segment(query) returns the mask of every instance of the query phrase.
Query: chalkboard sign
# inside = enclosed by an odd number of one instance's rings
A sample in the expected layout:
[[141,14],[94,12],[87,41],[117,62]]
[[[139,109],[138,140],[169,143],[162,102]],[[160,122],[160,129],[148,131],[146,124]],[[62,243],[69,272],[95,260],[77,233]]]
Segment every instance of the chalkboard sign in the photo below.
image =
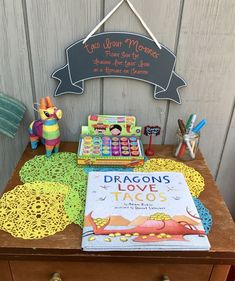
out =
[[160,133],[161,127],[157,126],[145,126],[144,129],[144,135],[148,136],[153,135],[157,136],[161,134]]
[[83,40],[74,43],[66,49],[67,64],[53,73],[52,77],[60,81],[54,95],[57,96],[68,93],[82,94],[84,90],[84,80],[102,77],[118,77],[136,79],[152,84],[154,87],[154,99],[169,99],[181,104],[178,88],[186,85],[185,81],[174,72],[176,59],[175,55],[163,45],[160,50],[153,40],[142,35],[122,32],[107,32],[91,36],[87,42],[83,45]]

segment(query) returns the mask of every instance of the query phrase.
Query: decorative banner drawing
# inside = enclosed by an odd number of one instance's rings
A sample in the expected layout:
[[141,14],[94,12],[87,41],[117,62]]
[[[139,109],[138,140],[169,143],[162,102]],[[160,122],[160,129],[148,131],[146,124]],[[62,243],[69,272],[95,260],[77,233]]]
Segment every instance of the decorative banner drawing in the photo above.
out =
[[55,97],[67,93],[82,94],[84,90],[84,80],[102,77],[114,77],[129,78],[143,81],[154,85],[154,99],[168,99],[180,104],[181,100],[177,89],[186,85],[185,81],[179,76],[174,71],[176,59],[175,55],[168,49],[162,45],[162,49],[159,49],[153,40],[142,35],[132,33],[118,32],[107,32],[94,35],[84,45],[82,40],[74,43],[66,49],[67,64],[53,73],[52,77],[60,81],[55,93]]

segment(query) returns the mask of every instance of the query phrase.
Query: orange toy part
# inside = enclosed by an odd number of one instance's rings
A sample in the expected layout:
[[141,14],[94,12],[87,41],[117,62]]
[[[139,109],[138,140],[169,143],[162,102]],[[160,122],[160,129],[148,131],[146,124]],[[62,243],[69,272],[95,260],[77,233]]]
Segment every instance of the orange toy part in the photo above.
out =
[[40,109],[46,109],[46,102],[45,98],[41,98],[40,101]]
[[47,108],[54,107],[54,105],[50,97],[48,96],[44,99],[46,99],[47,107]]

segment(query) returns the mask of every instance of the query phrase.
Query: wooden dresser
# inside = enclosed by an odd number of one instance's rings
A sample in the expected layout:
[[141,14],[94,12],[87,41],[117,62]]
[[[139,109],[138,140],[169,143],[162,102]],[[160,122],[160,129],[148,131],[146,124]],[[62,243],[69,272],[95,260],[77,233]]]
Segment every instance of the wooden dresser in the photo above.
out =
[[[202,251],[166,252],[97,252],[89,253],[81,251],[81,230],[78,226],[73,224],[67,227],[65,231],[58,233],[53,236],[38,240],[28,240],[18,239],[5,232],[0,231],[0,281],[81,281],[160,281],[164,280],[179,281],[225,281],[231,264],[235,264],[235,228],[234,223],[224,202],[218,190],[210,172],[200,152],[199,152],[196,160],[186,163],[193,167],[201,173],[205,179],[206,186],[200,197],[201,200],[210,211],[213,217],[213,226],[209,236],[209,240],[212,246],[209,252]],[[28,145],[13,174],[6,187],[6,192],[18,184],[20,184],[19,171],[24,162],[30,159],[37,154],[43,154],[43,147],[38,148],[36,151],[32,151]],[[172,158],[173,150],[173,146],[167,145],[162,146],[155,146],[157,157]],[[61,151],[77,152],[77,143],[66,142],[61,144]]]

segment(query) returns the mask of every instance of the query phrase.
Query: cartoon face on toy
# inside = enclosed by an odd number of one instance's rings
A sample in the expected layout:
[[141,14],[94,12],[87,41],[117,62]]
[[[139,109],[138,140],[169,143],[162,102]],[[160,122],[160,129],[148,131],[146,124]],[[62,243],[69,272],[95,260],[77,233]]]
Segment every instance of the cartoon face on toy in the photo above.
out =
[[60,120],[62,117],[62,111],[53,105],[53,104],[50,98],[48,97],[44,98],[46,99],[41,99],[41,101],[39,111],[40,116],[41,120],[52,119],[56,119]]
[[102,123],[98,123],[94,125],[93,126],[95,135],[96,134],[105,134],[106,130],[106,128],[109,126]]
[[105,134],[106,130],[105,128],[97,128],[93,131],[97,134]]
[[112,135],[117,136],[121,134],[122,128],[120,125],[116,124],[115,125],[111,125],[110,127],[110,131]]

